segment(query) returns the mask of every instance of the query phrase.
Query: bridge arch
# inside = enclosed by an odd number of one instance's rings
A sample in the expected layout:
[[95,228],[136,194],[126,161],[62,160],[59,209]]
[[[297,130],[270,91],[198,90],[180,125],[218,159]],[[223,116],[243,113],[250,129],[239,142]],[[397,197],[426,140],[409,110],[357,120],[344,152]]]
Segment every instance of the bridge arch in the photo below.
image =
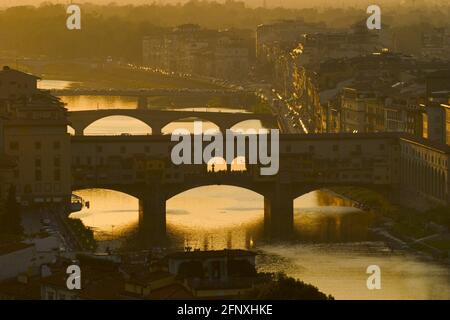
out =
[[250,119],[239,121],[231,125],[230,129],[234,131],[242,130],[245,131],[249,129],[258,131],[261,130],[266,130],[268,131],[269,129],[265,127],[262,121],[256,118],[254,119]]
[[163,128],[173,122],[188,119],[197,119],[204,122],[212,123],[219,128],[222,132],[241,122],[249,120],[258,120],[262,123],[266,123],[270,128],[273,124],[276,128],[275,118],[271,115],[265,114],[240,113],[189,111],[150,110],[147,109],[102,109],[96,110],[75,111],[69,112],[69,120],[77,135],[82,135],[85,129],[96,121],[109,116],[125,116],[137,119],[143,122],[152,128],[153,134],[161,134]]
[[[147,135],[152,134],[152,128],[149,122],[145,119],[141,119],[140,117],[124,115],[108,115],[97,119],[82,129],[84,135],[103,135],[101,136],[110,135]],[[102,128],[95,128],[101,124],[102,124]]]
[[137,197],[126,190],[119,190],[112,187],[110,188],[84,188],[73,191],[74,194],[82,198],[85,204],[89,201],[89,205],[82,207],[80,211],[72,212],[69,218],[79,219],[88,227],[94,231],[94,238],[101,238],[105,237],[109,238],[113,235],[122,235],[123,232],[130,232],[136,228],[139,218],[139,200]]
[[196,188],[212,186],[224,186],[235,187],[248,190],[256,193],[264,197],[268,195],[268,191],[255,187],[250,183],[246,184],[238,181],[234,182],[231,180],[227,180],[229,181],[223,183],[221,182],[188,182],[183,184],[183,185],[172,188],[167,193],[166,200],[169,200],[174,197],[182,193]]
[[[73,189],[72,193],[77,195],[80,193],[86,194],[89,191],[93,191],[100,192],[102,191],[118,193],[126,195],[133,198],[137,199],[141,196],[141,192],[137,189],[122,185],[109,185],[105,186],[101,185],[97,185],[92,187],[88,186],[78,186]],[[89,201],[89,199],[85,199],[83,200]]]
[[76,133],[76,131],[72,126],[68,125],[67,126],[67,133],[72,136],[74,136]]
[[[186,129],[193,134],[194,129],[201,130],[203,133],[207,130],[211,129],[215,131],[221,131],[224,129],[213,121],[210,120],[206,117],[181,117],[179,118],[174,118],[164,122],[160,124],[160,132],[163,134],[171,134],[174,130],[179,129]],[[196,122],[201,122],[201,127],[194,127]],[[176,126],[175,127],[176,123],[185,123],[185,126]],[[173,127],[171,130],[171,126]]]
[[238,156],[232,160],[231,164],[227,164],[226,160],[222,157],[215,157],[210,159],[207,164],[207,171],[209,172],[230,171],[245,171],[247,170],[245,157],[243,156]]

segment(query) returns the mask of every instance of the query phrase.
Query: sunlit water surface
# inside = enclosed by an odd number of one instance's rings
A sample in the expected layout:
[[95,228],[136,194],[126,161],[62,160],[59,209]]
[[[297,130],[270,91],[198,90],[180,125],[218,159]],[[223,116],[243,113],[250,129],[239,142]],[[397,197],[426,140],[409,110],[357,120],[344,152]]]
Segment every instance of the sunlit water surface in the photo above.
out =
[[[289,275],[318,286],[320,290],[339,299],[450,299],[450,271],[447,267],[403,251],[393,251],[383,242],[372,239],[369,232],[371,220],[368,214],[352,207],[350,202],[323,191],[314,191],[295,200],[294,225],[296,236],[294,241],[288,243],[268,244],[263,239],[263,197],[255,193],[241,188],[225,186],[209,186],[194,189],[176,196],[167,202],[167,230],[171,246],[181,249],[187,246],[204,250],[231,248],[244,248],[259,251],[258,265],[259,271],[276,272],[282,271]],[[90,201],[90,208],[71,215],[75,218],[79,218],[88,226],[94,229],[100,251],[106,248],[119,248],[127,238],[136,233],[138,221],[138,200],[130,196],[110,190],[77,190],[78,195]],[[127,117],[111,117],[100,120],[86,129],[85,135],[151,134],[151,129],[143,123]],[[94,109],[101,106],[112,108],[135,108],[137,102],[133,99],[114,97],[83,97],[77,100],[70,98],[64,99],[70,109]],[[367,277],[366,270],[369,265],[379,265],[382,272],[382,290],[368,290],[366,284]],[[192,132],[193,122],[189,120],[173,122],[162,130],[166,135],[177,128],[186,128]],[[255,120],[243,123],[239,127],[257,129],[262,128],[261,123]],[[245,112],[245,110],[218,108],[224,112]],[[214,124],[204,121],[203,129],[215,128]]]
[[[263,198],[257,194],[240,188],[225,186],[207,186],[187,191],[167,201],[167,228],[172,247],[181,249],[187,246],[204,250],[231,248],[245,248],[259,251],[258,266],[260,271],[285,273],[317,286],[324,292],[331,294],[338,299],[450,299],[450,272],[446,267],[407,252],[391,250],[384,242],[372,240],[366,231],[371,221],[367,214],[351,207],[345,207],[340,198],[334,203],[329,201],[331,197],[325,193],[317,191],[305,195],[295,200],[295,228],[297,235],[295,242],[270,244],[264,242],[263,233]],[[138,200],[125,194],[107,190],[80,190],[77,194],[90,201],[92,207],[71,215],[81,219],[86,225],[94,228],[96,237],[100,242],[100,250],[110,247],[119,246],[120,240],[136,232],[138,220]],[[366,284],[367,277],[366,270],[369,265],[379,265],[382,272],[382,290],[368,290]]]

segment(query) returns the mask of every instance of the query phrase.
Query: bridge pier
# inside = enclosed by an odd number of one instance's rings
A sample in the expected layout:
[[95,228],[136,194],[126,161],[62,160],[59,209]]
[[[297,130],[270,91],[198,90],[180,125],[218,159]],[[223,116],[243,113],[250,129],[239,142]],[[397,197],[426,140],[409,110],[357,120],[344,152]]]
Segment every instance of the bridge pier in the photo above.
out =
[[139,96],[138,98],[137,109],[148,109],[148,101],[147,96]]
[[147,124],[151,127],[152,133],[152,135],[162,135],[162,133],[163,125],[158,123],[153,123],[151,124]]
[[84,131],[85,127],[83,126],[79,126],[71,125],[71,127],[72,127],[74,131],[74,135],[77,136],[82,136],[84,135]]
[[266,236],[270,239],[287,239],[291,237],[293,232],[293,215],[294,211],[293,200],[289,187],[284,188],[284,186],[277,184],[275,192],[274,192],[269,196],[264,196],[264,228]]
[[160,190],[153,190],[145,193],[143,197],[139,199],[139,235],[141,242],[146,245],[158,245],[164,243],[166,239],[166,199]]

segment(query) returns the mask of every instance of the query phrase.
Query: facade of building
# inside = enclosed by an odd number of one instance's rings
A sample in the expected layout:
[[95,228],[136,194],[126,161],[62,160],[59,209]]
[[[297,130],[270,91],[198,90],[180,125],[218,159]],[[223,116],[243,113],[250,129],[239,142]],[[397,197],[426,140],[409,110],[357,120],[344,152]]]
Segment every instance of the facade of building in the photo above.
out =
[[422,56],[429,59],[437,59],[450,60],[450,28],[436,28],[430,32],[426,32],[422,34]]
[[[371,88],[364,85],[356,85],[350,87],[344,88],[341,97],[341,128],[342,132],[350,132],[354,133],[369,132],[378,132],[383,131],[384,123],[384,111],[382,101],[376,92],[366,88]],[[386,113],[390,116],[392,114]]]
[[450,104],[446,104],[432,104],[427,107],[428,131],[428,138],[432,141],[444,144],[450,145]]
[[304,34],[324,31],[326,28],[325,24],[318,24],[306,23],[302,20],[283,20],[272,24],[263,24],[258,26],[256,32],[256,52],[257,58],[260,62],[267,61],[271,54],[270,52],[272,47],[276,46],[281,47],[296,45]]
[[448,146],[437,143],[430,144],[427,140],[421,139],[412,140],[407,138],[400,139],[400,178],[400,184],[403,189],[426,198],[439,201],[443,204],[450,204],[450,154]]
[[256,277],[255,261],[256,253],[244,250],[217,250],[215,251],[193,251],[173,253],[168,255],[168,271],[173,274],[183,278],[185,285],[192,293],[195,298],[212,298],[237,297],[246,293],[252,290]]
[[426,108],[427,116],[428,138],[432,141],[444,144],[449,144],[449,115],[450,113],[448,105],[450,104],[450,69],[448,70],[441,70],[433,73],[427,76],[426,83],[427,90],[426,91]]
[[0,206],[4,200],[5,201],[12,184],[13,178],[13,171],[15,167],[15,163],[11,157],[7,156],[4,151],[4,139],[5,141],[3,125],[6,120],[5,113],[2,113],[3,109],[0,109],[0,182],[1,180],[0,187]]
[[35,76],[25,74],[19,71],[12,69],[5,65],[0,72],[0,100],[14,100],[20,98],[29,97],[33,92],[37,90],[37,81],[39,78]]
[[214,30],[204,29],[197,25],[191,24],[185,24],[171,30],[164,30],[160,33],[145,37],[143,40],[143,61],[146,66],[168,72],[203,76],[235,80],[247,78],[250,66],[251,44],[251,39],[246,32],[231,30],[218,31]]
[[4,122],[4,134],[5,138],[4,145],[5,153],[15,161],[17,166],[14,171],[13,180],[19,200],[24,204],[58,202],[69,201],[71,192],[70,155],[70,137],[67,131],[66,109],[60,101],[46,92],[37,89],[37,77],[5,67],[0,73],[1,82],[11,84],[6,90],[2,92],[3,104],[8,106],[8,120]]

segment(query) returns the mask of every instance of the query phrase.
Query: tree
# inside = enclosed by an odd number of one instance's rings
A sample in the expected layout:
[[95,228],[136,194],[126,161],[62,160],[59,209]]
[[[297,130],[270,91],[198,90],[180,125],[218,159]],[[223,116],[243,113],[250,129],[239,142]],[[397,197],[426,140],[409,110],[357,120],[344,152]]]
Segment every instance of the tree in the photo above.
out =
[[1,222],[0,227],[3,234],[13,235],[20,236],[23,234],[23,229],[21,223],[21,212],[20,205],[16,199],[16,190],[14,186],[11,186],[8,195],[3,211],[1,218]]
[[261,300],[335,300],[331,295],[327,295],[323,293],[316,287],[310,284],[305,283],[302,281],[289,277],[282,273],[274,275],[260,274],[261,277],[269,277],[269,280],[261,285],[256,287],[246,298]]

